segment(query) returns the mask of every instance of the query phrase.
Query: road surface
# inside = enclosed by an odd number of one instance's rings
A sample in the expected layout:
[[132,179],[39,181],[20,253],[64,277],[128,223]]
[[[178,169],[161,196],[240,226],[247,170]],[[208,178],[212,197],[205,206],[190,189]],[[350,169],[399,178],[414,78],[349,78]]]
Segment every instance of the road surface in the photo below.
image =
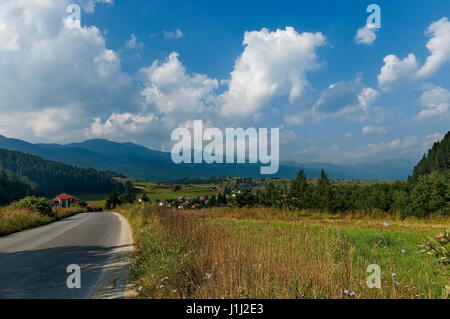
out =
[[[126,220],[118,214],[112,213],[91,213],[75,215],[69,218],[41,227],[0,238],[0,298],[16,299],[21,298],[34,299],[113,298],[122,297],[130,252],[133,246],[130,229]],[[68,273],[66,268],[70,265],[79,265],[81,272],[80,280],[81,288],[69,289],[66,284],[67,278],[73,273]]]

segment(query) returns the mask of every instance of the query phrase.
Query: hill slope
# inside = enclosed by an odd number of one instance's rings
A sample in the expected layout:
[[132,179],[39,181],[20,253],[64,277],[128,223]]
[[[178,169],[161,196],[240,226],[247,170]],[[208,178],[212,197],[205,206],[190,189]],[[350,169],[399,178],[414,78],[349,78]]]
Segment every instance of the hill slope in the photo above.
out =
[[92,169],[80,168],[57,162],[46,160],[34,155],[26,154],[19,152],[0,149],[0,168],[8,170],[17,175],[26,177],[29,180],[38,184],[37,193],[41,195],[50,196],[63,192],[76,193],[102,193],[109,192],[121,186],[111,178],[115,175],[110,172],[102,172]]
[[25,178],[17,175],[9,171],[0,168],[0,205],[6,204],[24,197],[28,195],[32,195],[36,193],[37,189],[37,185],[30,182]]
[[442,172],[450,169],[450,130],[445,136],[442,141],[435,143],[426,155],[422,159],[417,165],[414,169],[412,177],[413,180],[417,180],[418,177],[422,175],[426,175],[434,171]]

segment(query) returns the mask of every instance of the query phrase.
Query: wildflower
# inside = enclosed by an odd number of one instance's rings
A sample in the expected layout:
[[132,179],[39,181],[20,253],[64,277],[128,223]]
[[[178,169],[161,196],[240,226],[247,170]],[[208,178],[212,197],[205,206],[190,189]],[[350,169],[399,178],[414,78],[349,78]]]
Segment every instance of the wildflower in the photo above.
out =
[[388,225],[389,227],[389,222],[387,221],[385,221],[383,225],[387,227]]
[[208,273],[207,273],[205,277],[207,280],[211,279],[213,275]]
[[355,295],[356,297],[356,293],[352,291],[351,293],[350,291],[350,296],[354,297]]
[[394,285],[399,285],[399,282],[395,280],[393,281]]
[[392,273],[392,277],[396,278],[395,277],[397,276],[396,273]]
[[405,249],[401,249],[400,253],[401,252],[402,253],[406,253],[406,250]]
[[349,292],[346,288],[344,291],[344,294],[348,295],[349,293]]

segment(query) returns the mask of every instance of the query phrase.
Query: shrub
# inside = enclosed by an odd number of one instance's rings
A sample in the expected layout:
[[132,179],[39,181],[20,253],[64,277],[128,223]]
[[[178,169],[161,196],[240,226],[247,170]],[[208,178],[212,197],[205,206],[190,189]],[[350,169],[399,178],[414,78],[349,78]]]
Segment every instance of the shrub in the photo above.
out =
[[75,207],[83,209],[88,207],[88,203],[84,201],[81,201],[75,205],[77,206]]
[[12,206],[18,208],[27,209],[32,211],[37,212],[43,215],[50,216],[52,215],[52,208],[50,203],[46,198],[42,197],[30,196],[28,196],[18,201],[13,203]]

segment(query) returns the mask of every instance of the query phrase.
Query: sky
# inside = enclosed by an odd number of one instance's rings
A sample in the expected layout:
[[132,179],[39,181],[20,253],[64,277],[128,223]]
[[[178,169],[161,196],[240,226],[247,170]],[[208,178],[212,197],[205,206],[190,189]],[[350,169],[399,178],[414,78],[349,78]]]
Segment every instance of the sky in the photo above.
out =
[[[179,127],[192,127],[193,120],[203,120],[205,127],[230,128],[280,128],[281,162],[327,162],[340,164],[395,159],[415,162],[435,142],[442,138],[450,127],[450,0],[388,1],[384,0],[310,1],[287,0],[269,1],[221,1],[67,0],[0,0],[0,134],[33,142],[66,143],[101,138],[122,142],[134,142],[158,150],[171,151],[171,131]],[[381,8],[381,28],[367,27],[367,6],[373,3]],[[74,25],[66,8],[73,3],[81,6],[80,25]]]

